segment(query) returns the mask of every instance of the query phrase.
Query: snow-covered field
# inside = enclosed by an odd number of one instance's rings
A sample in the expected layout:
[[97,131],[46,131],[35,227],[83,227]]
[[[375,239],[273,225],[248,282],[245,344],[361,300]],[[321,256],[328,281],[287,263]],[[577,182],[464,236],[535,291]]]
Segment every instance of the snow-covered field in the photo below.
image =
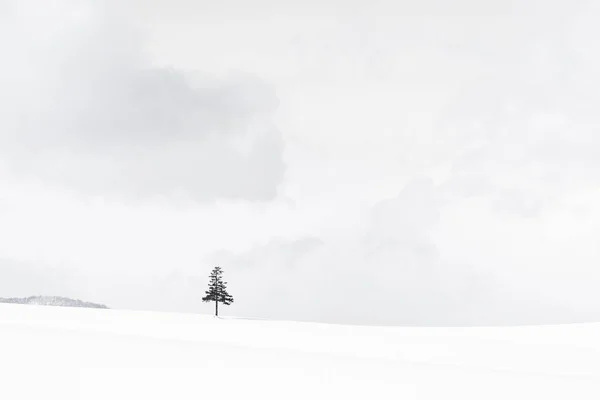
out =
[[459,399],[463,400],[520,399],[600,399],[600,323],[539,327],[491,328],[383,328],[250,320],[179,314],[14,305],[0,305],[0,399],[100,399],[105,400],[128,399],[280,399]]

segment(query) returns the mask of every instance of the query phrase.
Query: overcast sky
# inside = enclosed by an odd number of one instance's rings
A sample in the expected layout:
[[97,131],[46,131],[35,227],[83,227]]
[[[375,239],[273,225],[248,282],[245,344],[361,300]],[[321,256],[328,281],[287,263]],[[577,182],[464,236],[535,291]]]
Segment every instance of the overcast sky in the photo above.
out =
[[0,296],[63,295],[103,303],[114,308],[210,313],[213,307],[201,302],[212,266],[221,265],[236,303],[223,312],[237,316],[360,324],[429,325],[478,325],[600,321],[600,99],[599,3],[590,1],[442,0],[296,3],[260,1],[127,0],[112,3],[90,0],[0,0]]

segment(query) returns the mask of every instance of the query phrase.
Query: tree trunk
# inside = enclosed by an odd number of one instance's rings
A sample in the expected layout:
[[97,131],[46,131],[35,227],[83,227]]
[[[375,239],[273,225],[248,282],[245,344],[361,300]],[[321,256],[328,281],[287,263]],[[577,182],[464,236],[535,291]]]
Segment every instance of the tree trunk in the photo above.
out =
[[215,316],[218,316],[218,303],[220,302],[216,301],[215,302]]

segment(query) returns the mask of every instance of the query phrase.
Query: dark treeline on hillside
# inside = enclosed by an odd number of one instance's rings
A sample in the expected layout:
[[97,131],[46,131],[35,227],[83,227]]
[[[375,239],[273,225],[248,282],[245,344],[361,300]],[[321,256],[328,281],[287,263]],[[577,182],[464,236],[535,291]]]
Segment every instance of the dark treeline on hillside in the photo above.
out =
[[102,304],[98,304],[64,297],[50,296],[33,296],[25,298],[0,298],[0,303],[22,304],[54,306],[71,307],[95,308],[104,309],[108,309],[108,307]]

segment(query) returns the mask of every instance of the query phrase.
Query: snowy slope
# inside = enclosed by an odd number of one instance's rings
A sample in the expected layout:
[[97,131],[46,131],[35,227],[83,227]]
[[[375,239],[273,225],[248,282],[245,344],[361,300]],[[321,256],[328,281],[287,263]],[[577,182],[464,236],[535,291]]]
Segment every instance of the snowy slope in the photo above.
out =
[[402,328],[358,327],[303,323],[214,318],[194,315],[90,309],[76,309],[2,304],[0,308],[0,399],[206,399],[216,395],[220,399],[462,399],[600,399],[600,324],[503,328]]

